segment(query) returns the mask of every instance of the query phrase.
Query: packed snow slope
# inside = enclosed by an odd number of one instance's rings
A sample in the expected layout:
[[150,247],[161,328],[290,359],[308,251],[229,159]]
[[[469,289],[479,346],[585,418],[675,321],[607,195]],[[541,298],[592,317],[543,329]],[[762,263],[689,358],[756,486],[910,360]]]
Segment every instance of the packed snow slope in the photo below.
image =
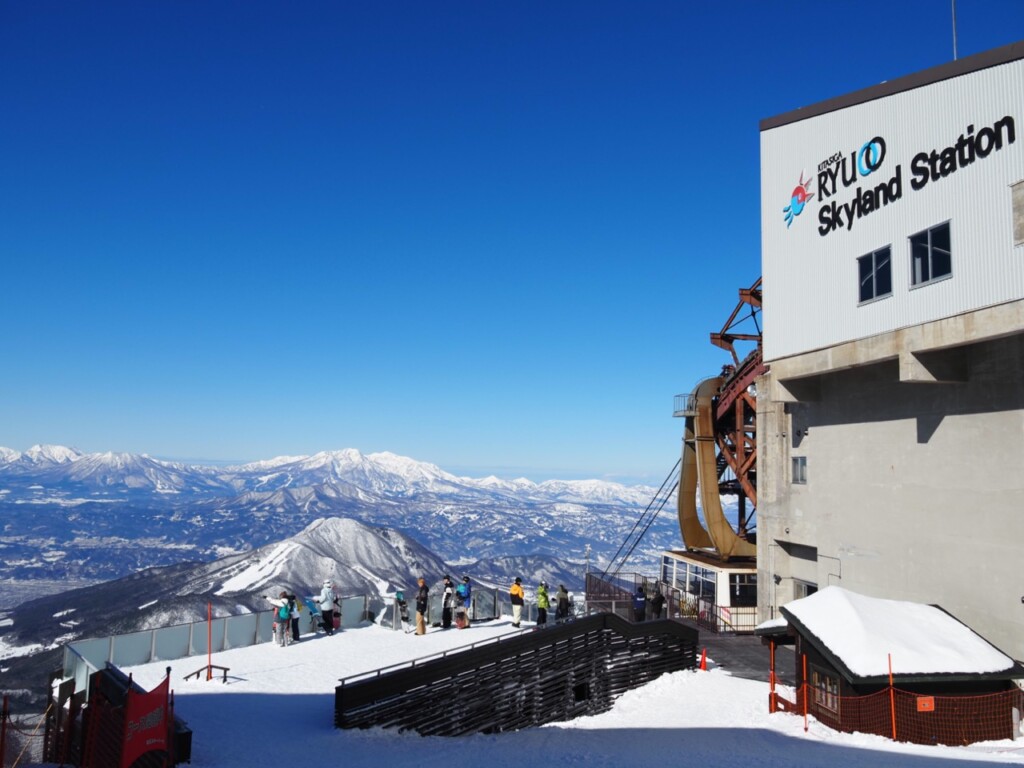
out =
[[[957,748],[897,744],[876,736],[837,733],[812,720],[806,734],[800,716],[767,713],[768,684],[731,677],[711,663],[709,672],[682,672],[666,675],[647,686],[623,695],[608,713],[514,733],[448,739],[379,729],[348,731],[333,728],[334,687],[339,678],[435,653],[512,631],[509,618],[461,631],[432,629],[422,638],[368,624],[330,636],[308,635],[301,642],[282,649],[271,643],[215,654],[212,663],[229,667],[228,682],[184,681],[182,677],[207,663],[204,657],[171,662],[176,711],[193,729],[192,768],[250,768],[299,761],[326,762],[349,766],[449,766],[454,763],[485,764],[490,768],[518,768],[533,763],[611,768],[682,764],[704,768],[733,768],[741,765],[786,768],[905,768],[977,766],[982,762],[1024,765],[1024,741],[993,742]],[[163,678],[166,661],[128,669],[142,686],[150,690]]]

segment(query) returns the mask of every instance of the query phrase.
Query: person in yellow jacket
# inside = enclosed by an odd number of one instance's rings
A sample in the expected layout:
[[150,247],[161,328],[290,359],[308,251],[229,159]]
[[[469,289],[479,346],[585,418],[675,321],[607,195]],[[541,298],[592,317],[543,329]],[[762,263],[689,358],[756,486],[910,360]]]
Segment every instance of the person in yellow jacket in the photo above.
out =
[[550,604],[548,592],[548,586],[546,582],[541,581],[536,590],[537,607],[538,609],[537,626],[540,627],[546,625],[547,616],[547,612]]
[[510,589],[510,598],[512,606],[512,613],[513,617],[512,626],[517,628],[520,626],[522,609],[524,604],[524,591],[521,585],[521,577],[516,577],[514,583]]

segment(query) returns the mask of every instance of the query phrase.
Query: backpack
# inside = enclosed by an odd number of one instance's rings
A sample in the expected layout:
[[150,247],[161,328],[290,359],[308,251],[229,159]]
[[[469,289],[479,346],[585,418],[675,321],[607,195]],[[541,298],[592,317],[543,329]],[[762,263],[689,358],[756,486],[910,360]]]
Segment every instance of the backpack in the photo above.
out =
[[290,620],[291,614],[290,603],[286,601],[285,604],[279,607],[277,613],[277,618],[282,621]]

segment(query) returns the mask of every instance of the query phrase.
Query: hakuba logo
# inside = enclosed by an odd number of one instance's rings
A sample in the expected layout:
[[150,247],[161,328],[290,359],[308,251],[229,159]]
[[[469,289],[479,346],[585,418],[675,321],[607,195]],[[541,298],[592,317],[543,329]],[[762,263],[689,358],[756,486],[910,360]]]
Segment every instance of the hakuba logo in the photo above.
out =
[[787,228],[789,228],[794,218],[800,215],[804,208],[806,203],[813,197],[813,193],[809,192],[809,188],[811,183],[811,178],[805,181],[803,177],[803,172],[801,171],[799,182],[792,192],[790,204],[784,207],[783,212]]

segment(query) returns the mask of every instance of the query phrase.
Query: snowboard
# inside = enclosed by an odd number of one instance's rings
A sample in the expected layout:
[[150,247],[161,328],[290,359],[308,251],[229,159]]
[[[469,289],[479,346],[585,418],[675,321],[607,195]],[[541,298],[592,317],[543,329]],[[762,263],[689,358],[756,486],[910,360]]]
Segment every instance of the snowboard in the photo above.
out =
[[319,606],[309,598],[302,598],[303,602],[310,612],[311,624],[314,632],[318,629],[323,629],[323,618]]

